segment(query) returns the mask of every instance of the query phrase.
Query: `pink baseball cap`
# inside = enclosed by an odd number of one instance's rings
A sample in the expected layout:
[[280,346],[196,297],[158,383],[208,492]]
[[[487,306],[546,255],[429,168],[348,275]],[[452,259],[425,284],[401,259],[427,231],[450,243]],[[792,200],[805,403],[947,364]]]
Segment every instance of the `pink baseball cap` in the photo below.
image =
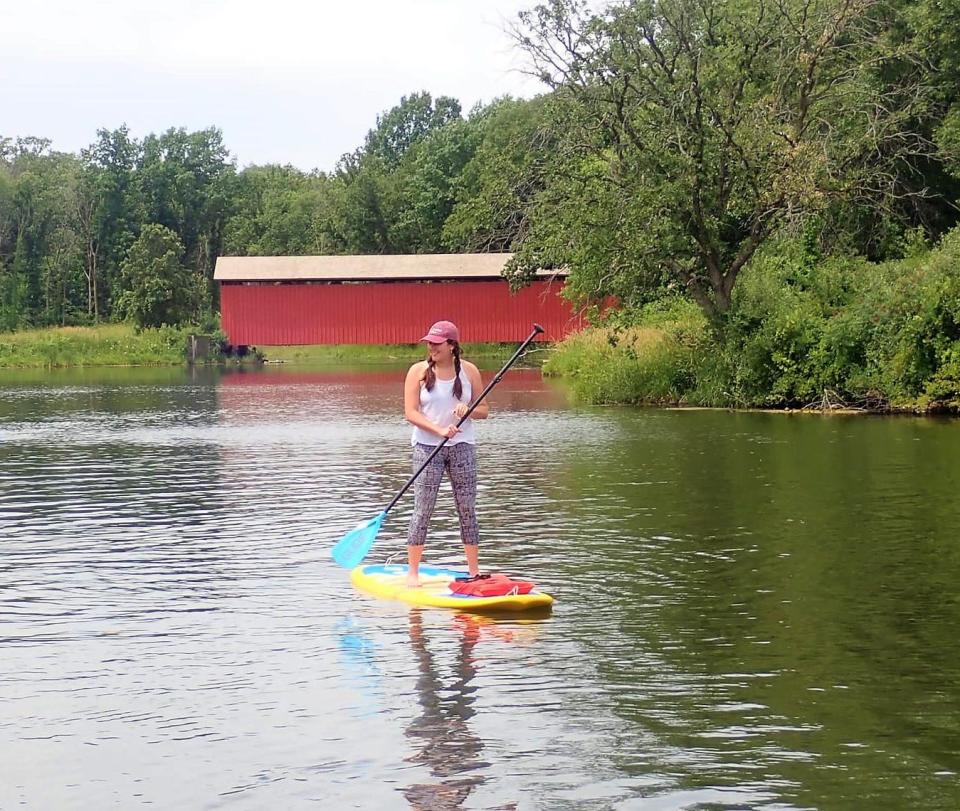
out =
[[427,334],[419,340],[437,344],[453,341],[459,343],[459,334],[457,326],[449,321],[438,321],[432,325]]

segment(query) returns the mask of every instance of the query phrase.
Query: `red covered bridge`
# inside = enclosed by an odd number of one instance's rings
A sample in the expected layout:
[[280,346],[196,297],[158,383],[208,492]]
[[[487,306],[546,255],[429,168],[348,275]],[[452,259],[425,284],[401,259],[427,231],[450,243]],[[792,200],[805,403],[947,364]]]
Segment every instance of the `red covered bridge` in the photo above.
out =
[[463,342],[512,342],[525,339],[535,321],[545,327],[547,340],[555,341],[583,326],[582,317],[560,293],[564,285],[562,274],[542,271],[532,284],[513,294],[500,274],[511,254],[435,254],[417,255],[274,257],[219,257],[214,278],[220,282],[222,328],[232,344],[258,346],[320,344],[415,344],[433,321],[445,319],[459,324]]

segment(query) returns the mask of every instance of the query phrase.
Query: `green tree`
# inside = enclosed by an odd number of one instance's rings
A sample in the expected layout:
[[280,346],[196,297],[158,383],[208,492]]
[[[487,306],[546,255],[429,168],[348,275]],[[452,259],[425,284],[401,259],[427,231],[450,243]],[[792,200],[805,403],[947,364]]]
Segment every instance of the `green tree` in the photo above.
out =
[[238,175],[235,194],[234,213],[226,223],[224,234],[224,252],[231,255],[269,256],[322,254],[330,251],[323,234],[322,222],[330,193],[331,179],[322,174],[306,174],[291,166],[268,165],[248,167]]
[[88,314],[95,321],[112,315],[111,304],[119,294],[118,286],[121,264],[136,235],[142,215],[142,206],[135,183],[135,169],[141,147],[125,125],[113,131],[98,129],[96,141],[81,152],[80,158],[83,168],[79,178],[74,203],[75,226],[84,249],[84,274],[87,280]]
[[132,245],[121,267],[124,289],[118,300],[118,311],[140,327],[155,327],[189,321],[196,313],[198,290],[195,277],[181,262],[185,246],[171,229],[159,224],[148,224],[141,231],[140,235]]
[[211,294],[215,293],[212,277],[216,257],[222,251],[224,231],[235,196],[236,171],[219,129],[210,128],[190,133],[182,128],[171,128],[159,136],[151,134],[144,139],[136,169],[136,183],[143,208],[142,221],[162,224],[174,231],[185,245],[185,263],[199,275]]
[[391,188],[395,195],[391,208],[393,212],[389,228],[390,242],[399,253],[433,253],[443,250],[443,227],[455,204],[456,185],[461,174],[474,153],[477,141],[477,128],[469,122],[457,119],[430,133],[409,149],[395,172]]
[[323,224],[328,243],[338,246],[335,252],[369,254],[384,254],[396,252],[390,237],[390,225],[392,218],[393,178],[382,158],[358,152],[343,156],[337,165],[334,176],[335,181],[331,191],[334,200],[331,215]]
[[84,307],[82,280],[82,255],[72,216],[73,194],[81,168],[78,160],[73,154],[53,153],[41,163],[38,181],[38,203],[46,213],[41,219],[43,229],[42,246],[37,254],[34,271],[36,275],[34,322],[40,324],[69,324],[81,320]]
[[[438,134],[460,119],[460,105],[455,99],[441,96],[435,100],[428,92],[422,92],[403,97],[399,104],[377,118],[377,126],[368,132],[363,147],[342,156],[335,170],[328,200],[330,204],[321,216],[322,241],[334,252],[371,254],[380,253],[410,253],[430,249],[425,246],[438,244],[441,225],[436,222],[452,206],[444,191],[452,181],[444,179],[457,163],[465,161],[458,138],[464,131],[451,128],[444,137]],[[426,200],[430,194],[437,194],[440,199]]]
[[[570,108],[571,127],[560,190],[564,202],[551,217],[539,218],[522,247],[517,270],[527,273],[544,260],[572,267],[574,286],[584,293],[615,294],[630,299],[671,281],[687,291],[719,329],[739,274],[760,246],[783,225],[841,201],[887,206],[913,192],[898,182],[897,170],[905,154],[931,153],[931,144],[906,127],[912,104],[926,92],[919,73],[901,77],[898,85],[880,86],[875,65],[883,56],[884,27],[870,0],[628,0],[594,15],[580,0],[552,0],[523,15],[516,36],[536,72]],[[589,268],[577,264],[586,254],[595,257]],[[605,224],[602,238],[595,233],[598,219]]]
[[13,329],[19,319],[19,303],[14,305],[14,291],[15,281],[11,269],[11,262],[15,248],[16,240],[15,182],[12,176],[12,169],[7,159],[11,156],[10,139],[0,139],[0,329]]
[[949,169],[960,156],[951,131],[960,99],[960,5],[940,0],[876,0],[868,11],[874,25],[885,32],[877,41],[877,52],[866,68],[883,95],[878,97],[882,105],[915,87],[921,91],[912,102],[900,108],[900,126],[911,133],[914,143],[923,143],[925,148],[901,150],[891,180],[898,192],[891,201],[890,210],[869,200],[848,202],[835,206],[824,219],[825,235],[843,252],[860,252],[875,260],[900,257],[911,231],[919,226],[933,241],[958,223],[957,201],[960,196],[960,180]]
[[399,104],[377,118],[376,127],[368,132],[362,153],[381,159],[388,169],[395,168],[409,149],[430,133],[443,127],[453,121],[460,119],[461,109],[459,102],[451,97],[441,96],[434,100],[429,92],[424,91],[402,97]]
[[510,251],[527,236],[533,209],[558,168],[558,151],[561,145],[560,128],[555,125],[549,97],[541,97],[528,101],[504,98],[475,111],[470,118],[475,145],[472,156],[456,179],[453,188],[455,204],[443,225],[442,243],[452,251]]
[[[898,4],[902,12],[898,19],[902,21],[892,35],[897,43],[914,53],[920,52],[925,56],[924,67],[929,71],[935,90],[931,112],[927,123],[932,122],[935,138],[955,182],[941,190],[938,176],[929,179],[938,184],[934,187],[948,203],[956,203],[960,197],[960,185],[956,181],[960,176],[960,5],[942,0],[901,0]],[[951,224],[956,222],[957,206],[950,206]]]
[[19,138],[9,146],[7,160],[3,162],[3,188],[0,192],[0,250],[5,324],[18,326],[66,323],[75,310],[75,277],[78,273],[75,246],[68,215],[68,191],[77,171],[77,158],[68,154],[50,151],[50,141],[37,138]]

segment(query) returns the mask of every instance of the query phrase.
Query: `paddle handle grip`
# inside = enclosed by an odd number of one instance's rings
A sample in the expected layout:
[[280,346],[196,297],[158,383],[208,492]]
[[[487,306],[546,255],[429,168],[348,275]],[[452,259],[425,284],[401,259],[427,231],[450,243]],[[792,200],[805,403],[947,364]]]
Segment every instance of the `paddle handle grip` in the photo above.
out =
[[[533,342],[538,335],[544,332],[543,326],[534,323],[533,330],[516,351],[492,379],[483,390],[472,402],[465,413],[456,424],[458,428],[468,419],[474,410],[502,378],[506,372],[521,355],[529,344]],[[449,440],[446,436],[434,449],[426,459],[396,495],[384,511],[385,515],[390,511]]]

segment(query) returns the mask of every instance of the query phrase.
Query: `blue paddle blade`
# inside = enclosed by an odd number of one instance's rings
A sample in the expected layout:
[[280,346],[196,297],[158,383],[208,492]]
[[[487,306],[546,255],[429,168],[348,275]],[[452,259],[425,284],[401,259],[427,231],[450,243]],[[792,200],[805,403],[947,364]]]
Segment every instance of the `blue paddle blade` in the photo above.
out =
[[342,538],[333,548],[331,553],[335,562],[342,567],[352,569],[361,563],[372,547],[381,526],[387,515],[386,510],[375,517],[361,523]]

